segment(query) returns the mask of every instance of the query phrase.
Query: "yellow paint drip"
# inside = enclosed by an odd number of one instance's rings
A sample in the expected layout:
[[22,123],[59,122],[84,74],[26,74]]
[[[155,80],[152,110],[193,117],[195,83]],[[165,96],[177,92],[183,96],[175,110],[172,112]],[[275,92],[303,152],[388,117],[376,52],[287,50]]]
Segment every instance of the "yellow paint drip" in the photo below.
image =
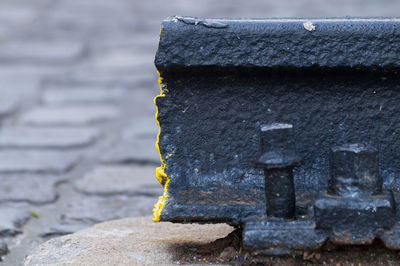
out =
[[154,205],[153,212],[153,221],[155,222],[159,222],[162,210],[165,205],[168,196],[167,193],[167,189],[169,181],[169,179],[168,179],[164,186],[164,191],[163,195],[158,198],[158,202]]
[[159,184],[164,185],[166,182],[167,176],[164,171],[164,169],[161,165],[160,167],[156,168],[156,173],[155,173],[157,180],[161,183]]
[[158,119],[158,107],[156,103],[157,98],[164,97],[166,96],[163,92],[162,83],[163,78],[161,77],[159,72],[157,72],[159,76],[158,85],[159,83],[160,90],[160,94],[154,98],[154,103],[156,107],[156,113],[155,118],[157,123],[159,127],[159,131],[157,135],[157,140],[155,145],[159,155],[160,156],[161,166],[156,169],[156,173],[155,174],[157,179],[163,187],[164,189],[163,195],[159,197],[158,202],[154,205],[153,212],[153,221],[155,222],[159,222],[162,210],[165,205],[168,195],[167,189],[169,181],[169,179],[166,174],[165,171],[165,164],[162,157],[159,147],[159,137],[161,132],[161,128]]

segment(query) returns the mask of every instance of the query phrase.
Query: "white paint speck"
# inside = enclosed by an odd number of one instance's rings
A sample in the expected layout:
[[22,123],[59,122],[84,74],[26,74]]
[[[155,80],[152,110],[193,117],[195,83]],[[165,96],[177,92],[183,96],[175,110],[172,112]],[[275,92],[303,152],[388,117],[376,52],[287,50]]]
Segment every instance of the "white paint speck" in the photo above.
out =
[[310,31],[310,32],[315,30],[316,28],[311,21],[308,21],[303,23],[303,27],[308,31]]

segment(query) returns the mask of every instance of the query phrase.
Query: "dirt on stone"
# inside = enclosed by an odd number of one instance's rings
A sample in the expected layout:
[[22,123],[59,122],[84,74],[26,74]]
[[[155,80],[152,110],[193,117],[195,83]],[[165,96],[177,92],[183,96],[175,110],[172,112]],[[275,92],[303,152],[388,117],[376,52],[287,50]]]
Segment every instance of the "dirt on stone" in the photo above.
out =
[[360,266],[369,265],[400,265],[400,251],[387,249],[381,241],[376,240],[370,245],[357,245],[339,246],[331,244],[325,244],[320,250],[300,253],[292,256],[255,256],[245,251],[241,245],[241,231],[236,229],[226,237],[205,245],[188,245],[184,247],[176,247],[181,251],[177,253],[176,261],[180,264],[212,264],[235,265],[275,265],[279,266],[302,265],[331,265],[335,266],[344,265]]

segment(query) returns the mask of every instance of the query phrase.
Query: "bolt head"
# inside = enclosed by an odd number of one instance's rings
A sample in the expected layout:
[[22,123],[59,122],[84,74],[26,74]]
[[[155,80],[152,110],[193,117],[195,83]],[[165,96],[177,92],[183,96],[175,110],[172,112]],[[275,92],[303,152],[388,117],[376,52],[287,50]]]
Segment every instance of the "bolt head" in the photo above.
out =
[[261,146],[262,152],[280,151],[293,149],[294,145],[293,127],[291,124],[279,123],[272,123],[270,124],[265,124],[261,125]]
[[378,153],[377,149],[371,146],[362,144],[348,144],[332,148],[331,153],[331,169],[330,192],[341,195],[354,196],[361,194],[367,194],[369,195],[381,192],[382,188],[381,180],[379,176]]
[[261,155],[258,160],[257,164],[265,168],[283,168],[291,166],[295,166],[299,164],[300,160],[296,152],[295,148],[293,127],[291,124],[279,123],[273,123],[261,125],[260,131],[261,137]]

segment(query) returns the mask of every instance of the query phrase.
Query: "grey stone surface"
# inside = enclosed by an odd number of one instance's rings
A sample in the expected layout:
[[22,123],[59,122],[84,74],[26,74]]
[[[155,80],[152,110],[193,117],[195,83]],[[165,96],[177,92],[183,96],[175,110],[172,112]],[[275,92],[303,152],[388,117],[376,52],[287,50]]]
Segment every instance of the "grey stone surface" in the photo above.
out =
[[8,3],[2,5],[2,7],[0,11],[0,20],[1,22],[6,24],[7,23],[16,22],[27,21],[27,20],[32,18],[35,14],[35,10],[31,8],[28,6],[20,5],[16,5],[11,2],[13,1],[8,1]]
[[118,47],[118,49],[111,49],[102,51],[96,56],[88,60],[88,67],[94,69],[98,69],[112,71],[119,71],[127,69],[144,68],[153,69],[153,62],[149,62],[148,58],[154,54],[152,53],[143,53],[143,51],[139,52],[139,53],[130,47]]
[[1,260],[1,256],[3,256],[7,254],[8,252],[8,247],[5,241],[1,239],[0,240],[0,262]]
[[16,110],[19,102],[17,98],[13,97],[6,97],[8,96],[0,98],[0,118],[4,117],[10,114]]
[[[121,135],[121,139],[126,140],[131,140],[137,138],[137,137],[142,138],[150,138],[155,141],[157,135],[159,130],[159,128],[156,121],[154,116],[150,115],[145,115],[147,116],[142,115],[144,116],[139,116],[135,117],[134,121],[130,122],[123,131]],[[150,114],[155,113],[155,110],[151,110]],[[143,97],[138,97],[141,98],[145,98]]]
[[78,69],[75,69],[68,74],[68,77],[58,77],[61,79],[80,82],[99,84],[120,84],[124,85],[131,84],[135,84],[140,76],[139,74],[133,74],[127,70],[125,71],[117,71],[111,72],[106,69],[95,69],[85,66]]
[[77,87],[79,88],[51,89],[46,89],[42,95],[42,101],[47,104],[61,104],[84,103],[88,103],[111,102],[119,100],[123,97],[124,93],[124,89],[110,88],[91,88]]
[[[0,91],[2,95],[10,95],[11,97],[15,97],[25,99],[29,99],[36,93],[39,86],[39,82],[37,77],[29,78],[30,77],[25,78],[23,73],[18,73],[17,68],[11,67],[13,68],[1,68],[0,73]],[[13,73],[20,77],[19,78],[13,77]],[[36,75],[40,73],[35,73],[32,68],[33,75]],[[23,71],[23,66],[22,69]]]
[[86,146],[94,142],[99,135],[99,131],[95,128],[81,127],[77,128],[69,127],[44,127],[15,126],[9,127],[0,128],[0,148],[73,148]]
[[57,224],[59,225],[52,226],[48,228],[41,234],[39,235],[43,238],[50,238],[52,237],[65,235],[77,232],[78,231],[86,228],[90,226],[87,224]]
[[78,222],[82,223],[91,224],[113,219],[136,216],[151,215],[153,206],[157,200],[153,197],[134,197],[118,196],[108,197],[92,196],[80,201],[72,201],[64,212],[61,218],[63,222],[75,224]]
[[11,114],[16,111],[22,104],[25,100],[32,96],[35,91],[37,83],[31,81],[21,80],[16,81],[15,79],[4,79],[0,77],[0,118],[4,118],[6,116]]
[[21,118],[21,122],[26,124],[39,125],[83,125],[93,123],[100,122],[117,117],[119,113],[115,107],[107,105],[85,106],[53,107],[39,107],[28,112],[24,114]]
[[10,81],[14,81],[10,83],[6,82],[11,86],[17,83],[18,87],[21,83],[26,83],[26,89],[30,85],[34,85],[40,83],[44,79],[60,73],[61,69],[56,67],[52,67],[48,65],[42,64],[38,65],[32,64],[24,64],[21,63],[17,64],[4,64],[0,65],[0,77],[1,79],[0,84],[3,83],[3,80]]
[[155,177],[155,167],[147,166],[101,166],[103,167],[98,167],[85,175],[82,179],[78,179],[75,183],[75,187],[80,191],[84,193],[98,195],[114,195],[118,194],[131,195],[138,195],[157,196],[162,195],[162,189]]
[[6,27],[2,25],[0,27],[0,39],[5,37],[8,33],[8,31]]
[[14,175],[6,175],[2,174],[4,175],[0,175],[0,202],[27,202],[35,204],[40,204],[49,203],[55,201],[57,197],[57,193],[55,189],[55,184],[60,181],[60,178],[55,176],[41,175],[28,175],[24,174]]
[[2,48],[0,51],[0,61],[5,62],[13,62],[17,61],[37,63],[64,63],[72,61],[79,58],[83,54],[84,48],[81,42],[70,42],[66,41],[60,42],[24,42],[18,41],[16,42],[10,42],[2,46]]
[[107,147],[101,156],[101,162],[108,164],[115,163],[119,164],[136,163],[145,163],[153,165],[160,165],[160,158],[155,147],[155,138],[147,138],[133,138],[130,140],[122,141],[118,141],[109,147]]
[[28,150],[24,151],[10,150],[2,150],[0,153],[0,173],[21,173],[25,172],[32,173],[61,173],[66,171],[72,167],[75,164],[79,157],[76,152],[49,151],[37,150]]
[[132,163],[147,163],[155,165],[160,165],[160,158],[156,149],[155,144],[158,131],[158,127],[154,117],[148,116],[138,118],[127,127],[116,141],[107,147],[100,157],[103,163],[115,163],[119,164]]
[[[132,104],[137,108],[135,114],[135,120],[133,126],[140,128],[142,123],[143,118],[147,119],[147,123],[154,121],[155,114],[156,112],[154,104],[154,99],[160,92],[159,87],[155,87],[151,88],[150,85],[147,89],[140,88],[142,89],[137,89],[133,91]],[[157,125],[152,123],[153,127]]]
[[30,217],[30,213],[28,211],[21,209],[9,207],[0,207],[0,236],[4,237],[5,236],[14,236],[14,235],[22,233],[22,226],[28,221]]
[[[224,224],[205,225],[191,224],[152,223],[151,217],[138,217],[102,223],[76,233],[47,241],[36,249],[25,260],[24,265],[40,265],[44,264],[59,265],[64,265],[68,264],[75,265],[166,265],[181,264],[180,260],[183,254],[187,254],[191,246],[201,246],[226,236],[234,229]],[[194,259],[189,263],[205,263],[205,261]]]

